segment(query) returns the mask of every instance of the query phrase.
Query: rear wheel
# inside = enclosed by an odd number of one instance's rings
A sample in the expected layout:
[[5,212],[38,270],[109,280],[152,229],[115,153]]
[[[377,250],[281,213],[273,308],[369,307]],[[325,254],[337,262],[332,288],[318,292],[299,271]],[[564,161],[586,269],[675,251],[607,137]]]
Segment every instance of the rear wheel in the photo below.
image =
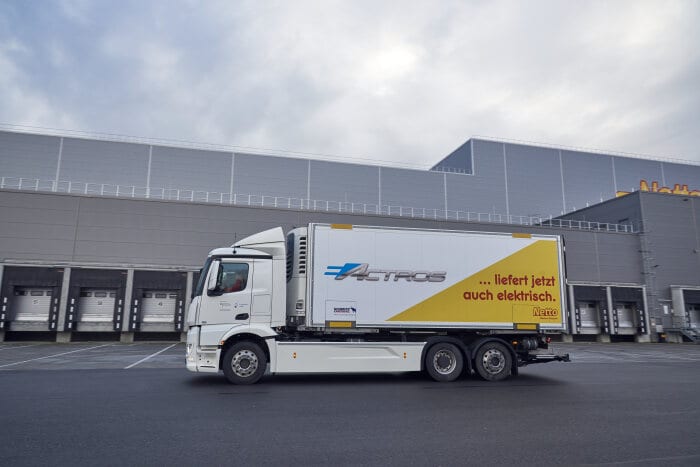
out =
[[255,383],[262,377],[266,370],[267,360],[265,353],[256,343],[244,341],[233,345],[225,352],[222,365],[224,373],[230,383],[242,385]]
[[479,376],[485,380],[492,381],[499,381],[507,378],[511,374],[512,366],[512,357],[509,351],[503,344],[496,342],[487,342],[478,349],[474,362],[475,367]]
[[462,373],[464,363],[462,354],[459,348],[453,344],[445,342],[434,344],[425,355],[425,367],[427,372],[435,381],[442,382],[448,382],[456,380]]

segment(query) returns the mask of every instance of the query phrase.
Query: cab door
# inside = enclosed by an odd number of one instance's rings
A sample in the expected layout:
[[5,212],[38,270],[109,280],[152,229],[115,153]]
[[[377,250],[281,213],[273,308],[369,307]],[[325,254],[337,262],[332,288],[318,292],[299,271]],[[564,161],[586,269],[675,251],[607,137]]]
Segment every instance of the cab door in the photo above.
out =
[[272,271],[272,261],[268,259],[258,259],[253,261],[254,267],[252,294],[251,323],[258,323],[270,325],[271,321],[272,289],[273,291],[272,282],[273,278]]
[[243,262],[231,260],[224,258],[218,265],[217,270],[212,269],[218,264],[213,262],[209,284],[214,284],[212,274],[216,274],[215,285],[207,288],[202,295],[202,304],[200,310],[200,321],[201,325],[225,324],[246,324],[250,322],[251,308],[252,304],[253,276],[254,264],[250,262]]

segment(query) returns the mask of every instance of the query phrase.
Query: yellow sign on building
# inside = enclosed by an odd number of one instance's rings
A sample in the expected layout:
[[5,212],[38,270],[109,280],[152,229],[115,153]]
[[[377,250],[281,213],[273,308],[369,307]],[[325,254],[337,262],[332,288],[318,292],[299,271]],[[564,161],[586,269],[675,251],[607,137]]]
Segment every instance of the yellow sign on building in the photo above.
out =
[[[687,184],[674,184],[673,189],[665,186],[658,186],[660,185],[658,181],[652,181],[651,186],[646,180],[642,179],[640,182],[640,186],[639,191],[659,193],[672,194],[691,196],[700,196],[700,190],[695,189],[691,190]],[[624,196],[631,193],[626,191],[616,191],[616,197]]]

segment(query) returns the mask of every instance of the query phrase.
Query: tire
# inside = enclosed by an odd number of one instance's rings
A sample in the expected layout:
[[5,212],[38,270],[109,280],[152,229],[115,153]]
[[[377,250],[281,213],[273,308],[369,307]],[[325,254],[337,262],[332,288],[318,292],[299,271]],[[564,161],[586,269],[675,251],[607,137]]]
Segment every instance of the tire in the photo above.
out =
[[512,356],[506,346],[497,342],[487,342],[478,349],[475,357],[474,364],[478,375],[483,379],[489,381],[498,381],[506,379],[511,375],[512,367]]
[[244,341],[233,345],[225,352],[222,365],[224,373],[229,382],[233,384],[242,385],[254,384],[259,381],[266,371],[267,363],[267,359],[264,351],[256,344],[252,342]]
[[456,345],[446,342],[442,342],[433,345],[426,353],[425,358],[425,367],[427,372],[433,380],[440,382],[450,382],[455,380],[461,375],[464,365],[464,361],[462,353]]

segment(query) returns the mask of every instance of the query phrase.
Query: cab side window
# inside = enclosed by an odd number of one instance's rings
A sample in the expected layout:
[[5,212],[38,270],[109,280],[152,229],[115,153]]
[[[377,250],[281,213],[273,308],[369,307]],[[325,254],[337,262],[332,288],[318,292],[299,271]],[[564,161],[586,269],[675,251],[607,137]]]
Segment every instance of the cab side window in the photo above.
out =
[[218,289],[223,293],[228,293],[241,291],[246,289],[247,285],[249,269],[248,264],[234,263],[222,263],[218,283]]

